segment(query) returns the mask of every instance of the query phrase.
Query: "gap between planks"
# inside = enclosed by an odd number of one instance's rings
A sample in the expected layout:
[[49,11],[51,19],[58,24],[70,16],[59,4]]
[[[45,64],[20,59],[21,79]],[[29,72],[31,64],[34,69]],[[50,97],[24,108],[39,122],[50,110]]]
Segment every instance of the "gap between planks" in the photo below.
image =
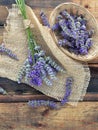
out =
[[[30,100],[39,99],[48,100],[52,100],[56,101],[56,100],[52,98],[45,95],[33,95],[28,94],[24,95],[0,95],[0,102],[5,102],[3,103],[12,102],[26,102]],[[85,96],[83,101],[98,101],[98,93],[87,93]]]

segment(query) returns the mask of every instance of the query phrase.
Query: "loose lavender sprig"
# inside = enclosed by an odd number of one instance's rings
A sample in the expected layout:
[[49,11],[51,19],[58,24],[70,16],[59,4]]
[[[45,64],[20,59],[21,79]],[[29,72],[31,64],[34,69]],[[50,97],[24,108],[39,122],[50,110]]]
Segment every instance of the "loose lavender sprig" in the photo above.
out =
[[17,56],[9,49],[5,47],[6,46],[2,43],[0,46],[0,53],[1,53],[5,54],[13,59],[18,60]]
[[34,108],[42,106],[47,106],[53,109],[54,109],[58,108],[57,104],[53,101],[45,100],[31,100],[33,101],[29,101],[28,104],[30,106]]
[[72,90],[73,78],[72,77],[68,77],[66,80],[66,91],[64,97],[61,101],[61,105],[64,105],[67,101],[68,103],[68,98],[70,95]]
[[6,90],[4,90],[1,86],[0,88],[0,94],[5,94],[3,95],[7,94]]
[[49,25],[48,19],[44,12],[42,10],[40,13],[41,20],[44,26],[46,26],[50,28],[50,23]]

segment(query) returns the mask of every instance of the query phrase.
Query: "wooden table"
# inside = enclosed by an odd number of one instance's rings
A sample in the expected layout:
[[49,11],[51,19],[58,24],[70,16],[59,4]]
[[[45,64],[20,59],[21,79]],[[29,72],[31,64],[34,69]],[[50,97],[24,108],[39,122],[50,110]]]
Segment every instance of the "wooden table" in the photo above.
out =
[[[34,109],[30,108],[27,104],[27,101],[31,99],[52,99],[40,93],[29,86],[23,84],[19,85],[16,83],[7,79],[1,78],[0,79],[0,86],[4,88],[8,93],[8,95],[4,96],[5,95],[0,95],[0,130],[56,130],[98,130],[98,63],[98,58],[90,63],[89,64],[91,72],[91,80],[85,97],[83,102],[79,102],[77,107],[73,107],[68,105],[66,105],[59,110],[51,110],[46,107],[42,107]],[[39,15],[40,9],[44,9],[48,15],[50,13],[54,7],[55,7],[59,4],[64,2],[71,1],[75,2],[83,6],[89,10],[96,18],[98,21],[98,0],[26,0],[26,3],[33,8],[37,16]],[[3,26],[5,21],[6,16],[6,12],[5,12],[3,7],[1,5],[0,7],[0,34],[2,35]],[[6,6],[10,7],[14,0],[0,0],[0,4]]]

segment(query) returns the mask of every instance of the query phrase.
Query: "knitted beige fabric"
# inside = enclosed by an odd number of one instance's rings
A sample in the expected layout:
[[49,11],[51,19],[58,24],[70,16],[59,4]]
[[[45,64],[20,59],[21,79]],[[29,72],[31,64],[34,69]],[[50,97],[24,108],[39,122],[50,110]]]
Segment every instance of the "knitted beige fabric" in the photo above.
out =
[[[74,105],[76,105],[79,100],[82,100],[86,92],[86,90],[88,86],[90,78],[90,74],[89,69],[87,66],[72,59],[64,54],[57,46],[53,40],[50,31],[47,27],[43,27],[39,22],[36,16],[33,11],[30,7],[27,7],[27,10],[28,18],[34,26],[33,30],[35,38],[38,44],[40,44],[42,47],[46,52],[46,54],[51,56],[55,61],[66,69],[66,74],[58,73],[57,76],[58,80],[54,81],[53,86],[51,87],[49,87],[44,84],[40,87],[35,86],[31,86],[45,94],[58,100],[61,100],[64,96],[66,89],[65,90],[66,77],[70,76],[73,77],[74,81],[72,88],[72,92],[70,97],[69,98],[69,104]],[[4,42],[6,43],[6,47],[10,48],[18,57],[20,61],[16,61],[7,57],[8,56],[0,55],[0,77],[6,77],[12,80],[16,81],[18,73],[23,63],[27,57],[28,47],[27,38],[25,32],[25,30],[22,17],[21,16],[18,12],[19,12],[16,6],[13,6],[13,8],[9,10],[9,15],[7,19],[7,24],[6,28],[7,30],[5,34],[4,32]],[[24,79],[23,82],[25,82]]]

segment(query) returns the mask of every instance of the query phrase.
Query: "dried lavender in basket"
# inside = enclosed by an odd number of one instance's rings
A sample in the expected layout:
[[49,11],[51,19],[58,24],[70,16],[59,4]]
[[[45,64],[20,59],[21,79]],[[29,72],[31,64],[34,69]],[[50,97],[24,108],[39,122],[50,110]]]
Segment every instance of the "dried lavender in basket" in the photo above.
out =
[[53,25],[52,30],[58,33],[61,38],[60,40],[58,37],[58,45],[63,47],[67,49],[72,53],[83,55],[89,54],[88,53],[88,52],[91,47],[93,43],[92,36],[94,34],[94,30],[93,29],[89,30],[88,31],[87,25],[87,21],[83,15],[79,15],[71,13],[68,13],[67,10],[62,10],[64,11],[60,12],[59,16],[57,16],[56,21],[57,22]]
[[[68,10],[65,10],[61,12],[60,13],[57,17],[56,19],[56,23],[51,27],[52,31],[54,31],[58,36],[58,45],[63,47],[67,49],[72,53],[83,55],[88,54],[88,52],[91,47],[93,43],[92,36],[94,34],[94,30],[93,29],[89,30],[87,28],[87,21],[83,15],[80,15],[71,13],[71,14],[66,11]],[[43,25],[49,27],[50,29],[50,26],[46,16],[43,11],[40,15]],[[43,18],[42,16],[41,14],[43,14]],[[59,38],[60,36],[61,38],[60,40]]]

